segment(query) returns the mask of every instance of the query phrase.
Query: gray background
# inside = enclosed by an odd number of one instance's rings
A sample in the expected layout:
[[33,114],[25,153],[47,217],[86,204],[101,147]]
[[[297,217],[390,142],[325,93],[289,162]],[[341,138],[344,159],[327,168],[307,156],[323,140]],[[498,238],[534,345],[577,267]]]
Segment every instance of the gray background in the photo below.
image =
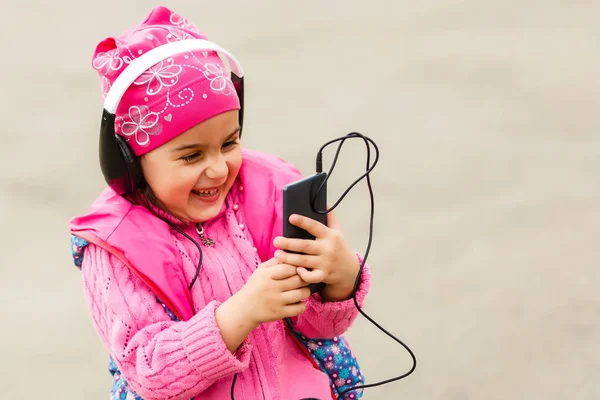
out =
[[[485,400],[502,399],[600,399],[600,308],[597,240],[600,232],[600,139],[597,134],[600,87],[599,1],[427,0],[413,2],[256,0],[175,2],[166,4],[198,25],[213,40],[230,50],[244,65],[247,78],[245,145],[282,156],[312,174],[315,151],[327,140],[355,130],[374,138],[381,150],[381,160],[372,177],[376,198],[375,238],[370,261],[375,278],[366,311],[413,347],[419,361],[417,373],[403,381],[367,391],[365,399]],[[97,162],[97,139],[101,108],[99,80],[89,64],[94,47],[103,37],[119,34],[140,21],[157,2],[84,1],[38,2],[3,2],[0,32],[2,85],[0,167],[1,250],[0,254],[1,398],[107,399],[110,385],[106,355],[94,331],[83,298],[80,275],[70,260],[68,219],[85,211],[104,185]],[[361,318],[348,334],[369,382],[398,375],[411,366],[406,352]],[[367,240],[368,198],[363,182],[338,209],[349,241],[362,252]],[[358,142],[350,144],[331,186],[331,200],[362,171],[365,153]]]

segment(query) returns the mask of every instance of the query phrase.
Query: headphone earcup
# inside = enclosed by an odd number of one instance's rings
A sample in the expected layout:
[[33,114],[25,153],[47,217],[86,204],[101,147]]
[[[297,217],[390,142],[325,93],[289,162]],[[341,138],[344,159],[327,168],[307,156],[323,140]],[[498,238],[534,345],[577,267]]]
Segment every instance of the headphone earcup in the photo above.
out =
[[238,97],[240,103],[239,118],[240,131],[239,136],[241,138],[243,128],[244,116],[244,77],[239,77],[232,72],[231,73],[231,79]]
[[144,179],[143,174],[139,160],[132,151],[130,147],[126,141],[122,136],[115,134],[115,139],[118,144],[125,163],[130,181],[131,192],[135,192],[139,188],[141,188],[144,183]]
[[116,193],[123,194],[130,194],[135,192],[138,188],[142,187],[144,180],[138,158],[134,154],[125,139],[115,133],[114,128],[115,116],[104,109],[101,126],[99,141],[99,159],[102,172],[106,182]]

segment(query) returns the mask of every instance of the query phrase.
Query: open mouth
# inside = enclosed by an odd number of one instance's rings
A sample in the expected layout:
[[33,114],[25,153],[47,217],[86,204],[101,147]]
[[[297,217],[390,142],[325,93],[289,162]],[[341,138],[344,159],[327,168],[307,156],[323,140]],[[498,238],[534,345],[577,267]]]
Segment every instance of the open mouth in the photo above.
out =
[[192,190],[192,194],[193,193],[200,197],[207,197],[209,198],[215,196],[219,193],[219,188],[211,188],[213,189],[208,189],[204,190],[196,189]]

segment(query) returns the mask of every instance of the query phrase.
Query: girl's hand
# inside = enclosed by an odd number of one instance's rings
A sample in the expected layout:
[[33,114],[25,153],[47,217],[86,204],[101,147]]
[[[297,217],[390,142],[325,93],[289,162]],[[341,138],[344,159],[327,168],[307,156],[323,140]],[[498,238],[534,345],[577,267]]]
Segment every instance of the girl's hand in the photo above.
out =
[[271,259],[258,267],[240,291],[232,296],[218,307],[216,311],[216,320],[225,344],[229,350],[233,353],[253,330],[262,323],[300,315],[307,308],[302,301],[310,297],[310,289],[306,287],[307,283],[302,280],[296,271],[296,267],[279,263],[276,259]]
[[[331,212],[327,215],[329,227],[309,218],[298,215],[290,215],[290,223],[303,229],[315,236],[316,240],[297,239],[278,237],[274,239],[274,245],[281,250],[275,251],[275,257],[280,263],[298,266],[298,274],[303,281],[310,283],[318,283],[323,282],[327,285],[323,294],[323,301],[340,301],[350,298],[360,266],[358,259],[355,253],[350,247],[343,236],[339,222],[335,214]],[[303,254],[289,253],[285,251],[290,251]]]
[[297,273],[297,267],[278,262],[275,258],[259,265],[243,288],[235,296],[241,300],[240,309],[247,317],[253,325],[257,326],[262,323],[274,321],[289,317],[294,317],[303,313],[306,307],[303,301],[310,297],[310,290],[307,282],[303,281]]

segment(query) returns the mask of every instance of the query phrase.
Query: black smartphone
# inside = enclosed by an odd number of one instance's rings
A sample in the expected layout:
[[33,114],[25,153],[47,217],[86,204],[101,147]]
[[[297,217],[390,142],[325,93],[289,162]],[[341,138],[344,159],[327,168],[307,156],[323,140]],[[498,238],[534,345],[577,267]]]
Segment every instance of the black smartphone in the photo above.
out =
[[[283,190],[283,236],[287,238],[310,239],[315,239],[315,237],[305,230],[293,225],[289,221],[289,217],[293,214],[301,215],[317,221],[327,226],[327,215],[315,212],[319,210],[323,211],[327,209],[327,187],[325,181],[327,174],[323,172],[300,179],[285,186]],[[325,286],[324,282],[317,284],[310,284],[311,293],[320,292]]]

